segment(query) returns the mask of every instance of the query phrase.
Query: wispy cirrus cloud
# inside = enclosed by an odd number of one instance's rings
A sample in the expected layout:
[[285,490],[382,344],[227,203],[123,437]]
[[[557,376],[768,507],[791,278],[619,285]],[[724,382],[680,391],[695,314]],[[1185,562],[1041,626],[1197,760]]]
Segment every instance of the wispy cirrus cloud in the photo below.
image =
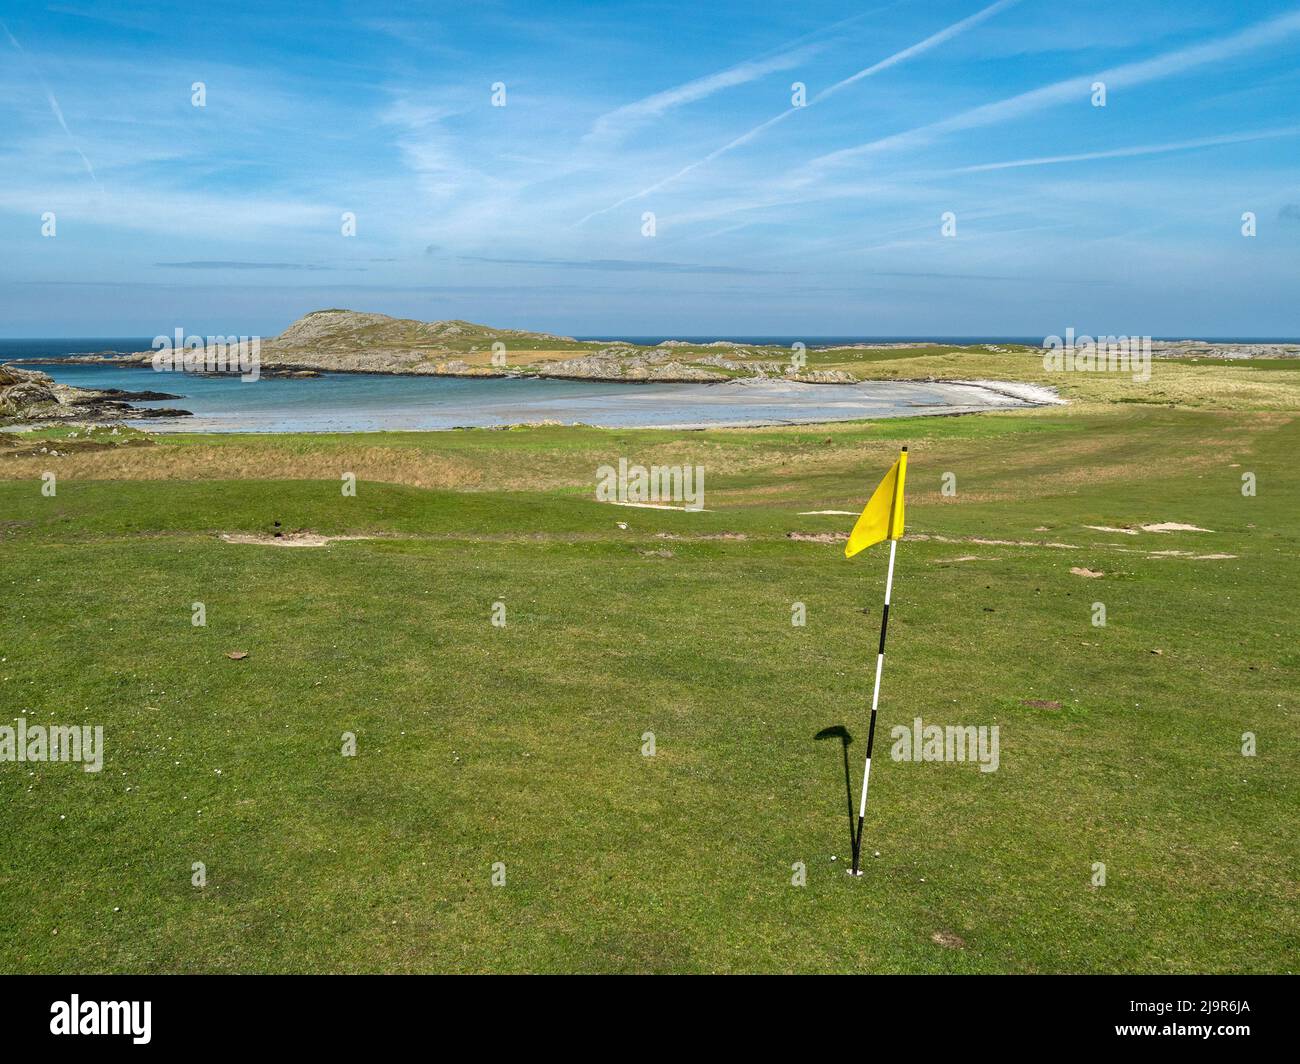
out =
[[985,127],[1023,118],[1048,108],[1087,97],[1093,83],[1099,81],[1106,84],[1108,91],[1136,86],[1180,75],[1202,66],[1225,61],[1300,34],[1300,12],[1291,12],[1208,42],[1166,52],[1151,58],[1106,69],[1098,73],[1067,78],[1013,96],[965,110],[945,118],[855,146],[825,154],[810,161],[805,170],[815,172],[883,151],[922,147],[948,134]]
[[381,114],[381,122],[397,129],[396,143],[408,168],[418,176],[420,186],[425,195],[435,200],[445,200],[461,190],[468,180],[479,176],[464,161],[455,138],[446,127],[446,121],[458,114],[461,109],[450,106],[437,106],[422,102],[417,94],[401,94]]
[[[998,0],[983,9],[833,84],[815,95],[806,106],[811,107],[855,83],[894,67],[947,41],[970,29],[1021,0]],[[768,129],[803,109],[790,107],[672,174],[603,208],[591,212],[578,221],[578,225],[659,190],[741,146],[754,140]]]
[[607,272],[646,272],[688,274],[755,275],[770,272],[746,267],[708,265],[651,260],[603,259],[537,259],[503,258],[467,255],[460,257],[463,261],[513,266],[540,267]]
[[315,271],[334,272],[340,270],[364,271],[364,267],[338,267],[307,263],[261,262],[230,260],[194,260],[190,261],[156,262],[155,267],[195,270],[262,270]]
[[69,127],[60,104],[44,79],[35,63],[17,40],[4,22],[0,20],[0,25],[12,46],[26,61],[42,91],[53,114],[71,146],[81,160],[92,181],[98,186],[99,182],[92,164],[79,145]]

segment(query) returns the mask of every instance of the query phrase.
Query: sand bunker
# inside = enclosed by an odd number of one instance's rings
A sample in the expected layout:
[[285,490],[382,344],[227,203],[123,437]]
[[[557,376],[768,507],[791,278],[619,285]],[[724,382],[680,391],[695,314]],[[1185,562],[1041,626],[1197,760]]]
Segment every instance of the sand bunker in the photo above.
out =
[[220,538],[226,543],[276,546],[285,547],[323,547],[334,541],[368,540],[376,537],[365,535],[345,535],[327,536],[305,531],[297,531],[275,535],[256,533],[223,533]]
[[1172,522],[1143,523],[1137,527],[1118,527],[1089,525],[1083,526],[1089,529],[1115,534],[1138,535],[1140,531],[1155,533],[1164,533],[1178,531],[1213,532],[1212,530],[1186,523]]
[[619,506],[685,512],[712,512],[702,507],[678,506],[656,503],[647,503],[624,501],[609,500],[606,504]]
[[659,532],[654,536],[659,539],[700,541],[705,540],[722,540],[745,541],[747,537],[745,533],[725,532],[710,534],[683,535],[677,533]]
[[1144,524],[1140,526],[1143,531],[1160,533],[1178,531],[1212,532],[1212,530],[1190,524],[1175,522],[1156,523]]

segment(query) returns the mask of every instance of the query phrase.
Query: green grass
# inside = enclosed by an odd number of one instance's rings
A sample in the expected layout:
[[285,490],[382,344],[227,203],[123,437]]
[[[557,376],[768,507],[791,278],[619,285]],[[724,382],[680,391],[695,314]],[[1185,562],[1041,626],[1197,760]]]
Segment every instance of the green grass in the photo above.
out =
[[[1113,405],[1108,408],[688,434],[570,429],[317,437],[179,437],[59,459],[0,458],[0,536],[0,720],[104,725],[105,769],[0,763],[0,971],[789,971],[920,972],[1295,971],[1300,950],[1300,849],[1296,838],[1300,603],[1296,416]],[[852,788],[860,779],[886,552],[880,546],[849,562],[838,544],[789,540],[787,533],[845,531],[853,519],[799,511],[859,507],[901,442],[910,443],[908,534],[900,547],[862,880],[843,875],[849,849],[843,750],[817,732],[847,727]],[[691,514],[601,506],[591,499],[595,463],[619,457],[702,462],[709,512]],[[1001,768],[890,761],[889,727],[925,722],[1000,726]],[[382,537],[293,550],[222,542],[219,532],[269,532],[279,528]],[[1129,536],[1086,529],[1169,519],[1215,530]],[[468,469],[473,491],[417,487],[421,469]],[[346,499],[333,473],[363,453],[374,469]],[[61,470],[55,498],[40,495],[39,469]],[[807,627],[791,627],[791,603],[806,603]],[[1257,474],[1258,495],[1242,497],[1241,472]],[[507,627],[490,624],[493,601],[506,602]],[[192,862],[206,863],[207,887],[191,886]],[[1258,756],[1241,756],[1244,731],[1257,734]],[[1093,602],[1106,603],[1108,626],[1091,626]],[[191,626],[192,602],[205,603],[207,627]],[[1094,861],[1107,864],[1106,886],[1090,885]],[[957,497],[940,494],[943,473],[957,475]],[[643,732],[656,734],[657,756],[641,756]],[[347,731],[357,734],[357,757],[339,753]],[[492,863],[506,863],[506,886],[491,885]],[[790,885],[797,861],[807,864],[807,887]],[[230,475],[264,461],[266,476]]]

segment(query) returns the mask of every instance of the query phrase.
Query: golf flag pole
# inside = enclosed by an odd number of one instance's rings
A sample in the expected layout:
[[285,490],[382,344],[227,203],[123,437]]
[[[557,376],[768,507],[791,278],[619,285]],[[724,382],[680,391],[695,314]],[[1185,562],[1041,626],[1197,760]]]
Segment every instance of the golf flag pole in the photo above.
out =
[[866,751],[858,821],[854,836],[851,875],[859,876],[861,847],[868,794],[873,744],[877,718],[897,543],[903,534],[904,520],[904,487],[908,448],[903,447],[898,460],[876,489],[850,535],[845,554],[850,557],[869,546],[887,539],[891,542]]
[[870,776],[873,745],[884,659],[886,634],[897,540],[891,540],[890,553],[877,659],[863,778],[860,797],[859,815],[854,839],[851,875],[861,875],[859,868],[860,855]]

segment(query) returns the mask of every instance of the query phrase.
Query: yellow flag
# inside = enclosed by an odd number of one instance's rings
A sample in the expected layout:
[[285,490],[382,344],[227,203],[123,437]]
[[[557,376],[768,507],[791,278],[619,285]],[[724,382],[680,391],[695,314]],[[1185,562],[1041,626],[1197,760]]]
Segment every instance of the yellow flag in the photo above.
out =
[[900,539],[904,530],[904,486],[908,453],[904,447],[899,458],[879,484],[852,530],[845,548],[845,556],[850,557],[876,543],[889,539]]

